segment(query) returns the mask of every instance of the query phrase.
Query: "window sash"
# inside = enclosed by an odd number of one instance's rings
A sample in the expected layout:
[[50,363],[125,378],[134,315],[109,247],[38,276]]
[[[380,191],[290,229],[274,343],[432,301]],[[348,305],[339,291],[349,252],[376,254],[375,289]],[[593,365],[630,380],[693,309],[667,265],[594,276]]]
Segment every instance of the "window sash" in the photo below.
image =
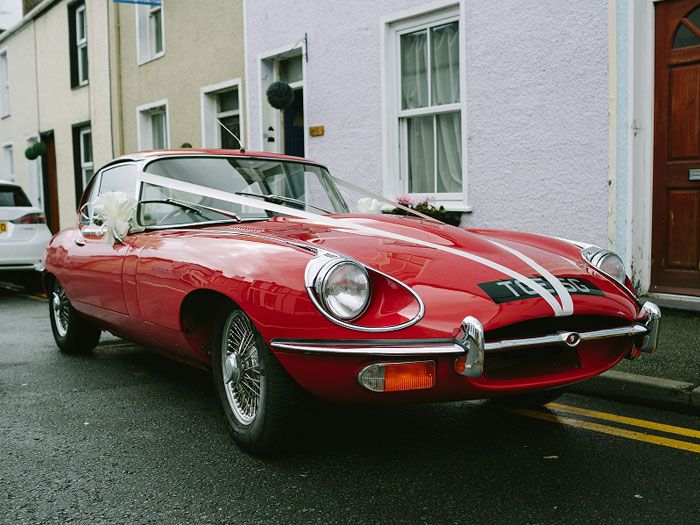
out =
[[[428,105],[412,109],[424,109],[428,107],[440,107],[440,105],[433,104],[433,95],[432,91],[433,87],[433,51],[433,37],[432,33],[434,28],[457,22],[458,26],[458,32],[462,30],[459,21],[459,16],[454,16],[437,19],[429,22],[417,24],[395,32],[396,44],[396,55],[398,74],[398,80],[397,84],[398,92],[398,111],[411,111],[411,109],[403,109],[403,94],[402,47],[402,36],[422,31],[426,31],[426,67],[427,95]],[[462,75],[460,70],[457,102],[443,105],[461,104],[461,91]],[[460,55],[464,52],[461,48],[459,51]]]
[[[464,178],[464,157],[463,144],[460,150],[460,170],[459,174],[461,188],[459,192],[438,192],[440,185],[438,181],[438,115],[454,113],[461,124],[464,109],[462,98],[462,85],[463,81],[461,69],[463,48],[459,48],[459,59],[460,67],[458,91],[458,101],[444,104],[433,104],[433,48],[433,28],[457,22],[459,31],[463,30],[458,15],[438,18],[398,29],[393,32],[393,37],[396,44],[394,58],[396,66],[395,101],[395,122],[398,127],[398,154],[400,191],[409,195],[432,196],[438,203],[457,202],[464,200],[465,183]],[[426,64],[427,96],[427,105],[403,110],[402,36],[420,31],[426,31],[427,60]],[[422,192],[410,191],[410,160],[408,128],[408,120],[413,117],[428,117],[432,117],[432,179],[429,183],[431,191]],[[459,142],[463,142],[464,130],[460,125]]]
[[167,118],[165,108],[161,107],[149,112],[148,115],[150,125],[151,143],[151,147],[154,149],[161,149],[167,147]]
[[87,36],[86,23],[85,8],[84,4],[75,10],[76,36],[76,45],[79,46],[83,43],[87,43]]
[[162,14],[161,6],[151,6],[148,18],[148,35],[151,52],[151,56],[154,57],[163,52],[163,47]]
[[87,33],[86,9],[84,4],[75,9],[74,15],[75,19],[75,55],[77,63],[78,77],[78,85],[85,85],[88,81],[88,66]]

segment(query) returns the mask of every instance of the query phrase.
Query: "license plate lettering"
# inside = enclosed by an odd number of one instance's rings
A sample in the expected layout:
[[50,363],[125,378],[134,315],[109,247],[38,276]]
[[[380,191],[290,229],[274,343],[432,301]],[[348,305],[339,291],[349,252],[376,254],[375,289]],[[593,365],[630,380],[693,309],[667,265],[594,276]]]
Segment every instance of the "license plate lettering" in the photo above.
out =
[[[525,284],[515,279],[500,280],[482,283],[478,285],[495,303],[499,304],[507,302],[534,298],[539,297],[538,293]],[[576,278],[559,277],[558,279],[568,292],[573,295],[588,295],[603,296],[604,294],[596,285],[586,279]],[[548,281],[541,277],[534,277],[530,278],[546,290],[554,295],[558,295],[555,289]]]

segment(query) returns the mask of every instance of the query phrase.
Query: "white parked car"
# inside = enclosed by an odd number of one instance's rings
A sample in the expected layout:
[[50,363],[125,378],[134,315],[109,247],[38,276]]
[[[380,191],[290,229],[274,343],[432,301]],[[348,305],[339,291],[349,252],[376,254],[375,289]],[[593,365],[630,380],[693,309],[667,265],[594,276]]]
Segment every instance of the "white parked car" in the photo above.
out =
[[45,249],[52,235],[46,224],[45,216],[41,210],[33,206],[20,186],[16,184],[0,180],[0,272],[12,270],[40,270]]

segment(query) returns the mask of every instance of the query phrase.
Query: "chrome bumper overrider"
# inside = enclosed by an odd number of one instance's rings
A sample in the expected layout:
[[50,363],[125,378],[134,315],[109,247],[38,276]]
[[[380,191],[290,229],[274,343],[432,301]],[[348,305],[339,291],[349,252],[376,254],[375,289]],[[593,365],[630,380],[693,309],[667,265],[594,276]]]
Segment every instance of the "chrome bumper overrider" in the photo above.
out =
[[561,345],[574,348],[582,342],[622,337],[632,337],[639,338],[639,343],[634,347],[637,352],[650,353],[656,351],[661,314],[659,308],[650,301],[642,305],[639,323],[621,327],[580,332],[572,332],[562,331],[546,336],[485,342],[484,331],[481,321],[469,315],[462,321],[460,332],[454,340],[428,340],[424,341],[408,340],[340,340],[336,341],[322,340],[272,340],[271,346],[277,350],[326,355],[358,355],[379,357],[457,355],[463,362],[467,358],[459,374],[469,377],[480,377],[484,370],[484,355],[491,353],[553,345]]

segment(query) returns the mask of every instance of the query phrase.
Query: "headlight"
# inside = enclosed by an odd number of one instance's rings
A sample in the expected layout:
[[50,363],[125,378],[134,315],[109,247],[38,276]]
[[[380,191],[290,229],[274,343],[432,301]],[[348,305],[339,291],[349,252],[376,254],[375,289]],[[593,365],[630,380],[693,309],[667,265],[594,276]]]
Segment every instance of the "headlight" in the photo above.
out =
[[317,295],[327,312],[341,320],[348,321],[359,317],[367,307],[370,297],[370,287],[368,274],[364,267],[354,262],[346,260],[342,260],[325,265],[317,275],[314,285]]
[[583,257],[592,265],[598,269],[603,273],[614,279],[624,286],[626,285],[626,272],[624,263],[619,256],[612,252],[596,247],[592,246],[582,250]]

